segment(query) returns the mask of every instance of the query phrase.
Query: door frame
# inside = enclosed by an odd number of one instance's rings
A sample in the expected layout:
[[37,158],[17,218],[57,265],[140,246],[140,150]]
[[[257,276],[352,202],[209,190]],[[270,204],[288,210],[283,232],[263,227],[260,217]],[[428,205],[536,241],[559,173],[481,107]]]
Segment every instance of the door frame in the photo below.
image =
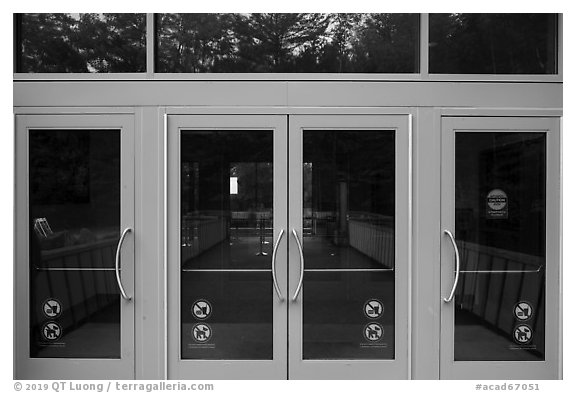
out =
[[[30,321],[29,286],[29,197],[28,193],[29,177],[29,153],[28,142],[30,129],[97,129],[119,129],[121,140],[121,197],[120,227],[121,231],[128,227],[135,229],[134,196],[134,117],[126,114],[20,114],[15,116],[15,177],[22,180],[16,182],[15,195],[15,218],[14,222],[15,242],[14,274],[16,283],[21,283],[14,286],[15,307],[14,314],[14,376],[19,379],[120,379],[135,378],[135,321],[134,300],[126,301],[119,296],[121,308],[121,359],[71,358],[30,358],[30,344],[29,325]],[[134,294],[135,249],[134,232],[126,237],[121,251],[122,269],[122,281],[129,296]]]
[[[181,130],[228,130],[232,131],[253,130],[273,130],[274,212],[274,242],[278,238],[281,229],[287,228],[287,141],[287,119],[285,115],[254,115],[167,114],[166,118],[167,154],[167,266],[167,379],[254,379],[257,375],[264,379],[285,379],[287,374],[287,361],[286,357],[287,345],[286,335],[287,321],[286,300],[279,299],[271,285],[273,308],[273,360],[205,360],[181,359],[180,286],[180,196],[180,146]],[[276,271],[279,288],[285,298],[287,291],[287,234],[285,230],[276,255]]]
[[410,379],[411,351],[410,347],[411,333],[410,317],[411,311],[411,207],[412,203],[411,142],[412,115],[408,113],[400,114],[317,114],[290,115],[289,150],[289,187],[290,191],[289,212],[290,232],[294,229],[302,240],[302,192],[303,130],[391,130],[395,131],[396,154],[395,183],[396,196],[395,203],[395,354],[394,360],[302,360],[302,331],[303,327],[302,302],[304,287],[300,291],[294,302],[291,297],[296,291],[300,276],[300,264],[295,237],[290,235],[289,251],[289,286],[290,290],[289,325],[289,379]]
[[[560,227],[561,229],[560,170],[561,153],[560,146],[560,123],[558,117],[523,117],[501,111],[502,117],[474,115],[467,116],[463,115],[445,116],[441,118],[441,185],[440,189],[441,209],[441,232],[445,229],[454,230],[454,173],[455,169],[454,140],[455,132],[461,131],[480,132],[546,132],[546,263],[546,304],[545,361],[453,361],[454,339],[454,302],[440,305],[440,379],[557,379],[561,377],[561,328],[560,319],[561,297],[561,283],[560,279],[561,265],[560,251],[561,247]],[[454,252],[448,239],[439,232],[441,290],[437,298],[439,303],[443,303],[441,298],[449,292],[454,279]]]

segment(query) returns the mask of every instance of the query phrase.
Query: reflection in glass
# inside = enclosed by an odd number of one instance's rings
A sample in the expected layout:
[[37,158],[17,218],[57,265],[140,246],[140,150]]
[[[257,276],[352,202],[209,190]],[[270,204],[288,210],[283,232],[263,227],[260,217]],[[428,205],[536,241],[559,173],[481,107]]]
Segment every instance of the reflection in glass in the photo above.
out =
[[557,35],[558,23],[556,14],[465,14],[430,14],[429,72],[434,73],[453,74],[557,74]]
[[[270,359],[272,355],[272,295],[271,264],[273,224],[273,131],[221,131],[183,130],[181,134],[181,319],[181,356],[185,359]],[[197,301],[207,302],[210,306],[201,303],[196,306],[199,314],[190,312]],[[208,311],[210,318],[201,316]]]
[[478,132],[456,132],[456,237],[461,256],[462,270],[455,300],[455,360],[544,360],[545,283],[546,253],[545,235],[546,205],[546,133]]
[[[304,357],[308,359],[394,359],[394,327],[395,209],[395,131],[304,131],[303,196],[303,244],[305,267],[303,296],[304,330]],[[363,309],[365,303],[375,299],[374,307],[386,309],[385,314],[373,320]]]
[[327,72],[332,73],[413,73],[418,71],[419,14],[380,14],[258,13],[246,14],[157,14],[156,25],[157,50],[156,71],[164,72],[220,73],[224,72],[243,73],[249,72],[290,73],[298,72],[305,73]]
[[17,47],[17,72],[31,73],[35,72],[56,73],[71,73],[146,72],[146,14],[118,14],[106,13],[102,14],[88,13],[75,14],[71,13],[40,13],[38,14],[16,14],[15,18]]
[[120,358],[120,317],[119,296],[114,274],[114,256],[120,228],[120,130],[29,130],[29,153],[30,287],[30,356],[64,358]]

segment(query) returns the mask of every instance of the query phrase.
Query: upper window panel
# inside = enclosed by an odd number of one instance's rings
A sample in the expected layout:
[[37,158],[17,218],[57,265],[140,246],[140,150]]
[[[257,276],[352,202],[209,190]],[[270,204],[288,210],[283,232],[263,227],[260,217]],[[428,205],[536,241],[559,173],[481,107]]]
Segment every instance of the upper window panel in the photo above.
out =
[[156,14],[156,72],[169,73],[414,73],[419,72],[419,14],[330,14],[306,13],[280,14],[253,13],[249,14]]
[[122,73],[129,72],[133,73],[146,71],[146,14],[88,14],[42,13],[38,14],[16,14],[16,72],[29,73]]
[[430,14],[429,48],[429,72],[444,74],[557,74],[557,14]]

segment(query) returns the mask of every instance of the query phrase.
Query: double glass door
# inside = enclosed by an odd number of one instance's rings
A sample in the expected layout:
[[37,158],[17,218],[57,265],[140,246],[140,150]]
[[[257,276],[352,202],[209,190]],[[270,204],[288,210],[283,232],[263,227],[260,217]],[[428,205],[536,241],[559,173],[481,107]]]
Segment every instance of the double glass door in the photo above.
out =
[[215,116],[177,115],[168,117],[169,177],[169,304],[169,378],[298,379],[376,379],[408,377],[408,159],[408,116],[244,116]]

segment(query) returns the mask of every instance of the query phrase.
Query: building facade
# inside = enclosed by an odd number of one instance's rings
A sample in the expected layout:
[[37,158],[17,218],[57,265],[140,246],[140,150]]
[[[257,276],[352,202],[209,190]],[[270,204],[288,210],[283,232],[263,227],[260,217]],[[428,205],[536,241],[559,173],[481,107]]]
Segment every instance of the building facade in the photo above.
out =
[[14,93],[16,170],[15,259],[15,379],[558,379],[562,377],[561,287],[561,211],[562,15],[552,14],[16,14]]

